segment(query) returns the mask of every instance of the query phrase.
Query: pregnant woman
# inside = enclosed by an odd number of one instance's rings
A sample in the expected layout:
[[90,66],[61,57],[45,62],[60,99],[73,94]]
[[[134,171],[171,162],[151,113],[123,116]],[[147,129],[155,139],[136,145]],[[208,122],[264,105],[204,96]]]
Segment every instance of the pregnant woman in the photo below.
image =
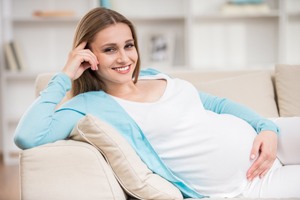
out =
[[[124,127],[133,128],[132,124],[138,124],[134,128],[147,138],[158,157],[162,160],[161,165],[150,169],[157,173],[159,167],[168,170],[172,176],[173,184],[179,188],[185,197],[201,198],[205,196],[216,197],[249,197],[253,198],[262,197],[267,198],[300,197],[300,156],[295,153],[300,151],[300,117],[290,118],[265,119],[250,109],[244,106],[224,98],[219,98],[199,91],[190,83],[186,81],[172,78],[167,75],[151,69],[140,71],[140,60],[136,33],[133,25],[125,17],[114,11],[104,8],[95,8],[86,14],[78,24],[73,43],[73,49],[69,54],[68,60],[60,73],[56,74],[46,88],[26,112],[20,121],[15,133],[15,142],[21,149],[26,149],[67,138],[77,121],[89,113],[109,123],[119,131],[129,131],[120,128],[120,123]],[[296,141],[295,149],[282,151],[281,158],[289,157],[288,164],[299,164],[284,166],[277,157],[280,153],[279,148],[277,153],[277,136],[287,146]],[[55,112],[55,107],[70,89],[73,97]],[[142,142],[134,145],[144,146]]]

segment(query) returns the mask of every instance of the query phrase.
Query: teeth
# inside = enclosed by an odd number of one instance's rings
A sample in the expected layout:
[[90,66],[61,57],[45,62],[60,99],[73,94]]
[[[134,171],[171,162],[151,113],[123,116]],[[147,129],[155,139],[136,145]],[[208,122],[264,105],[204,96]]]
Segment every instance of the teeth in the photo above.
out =
[[127,67],[119,68],[115,68],[115,70],[120,71],[124,71],[129,69],[129,66],[125,66]]

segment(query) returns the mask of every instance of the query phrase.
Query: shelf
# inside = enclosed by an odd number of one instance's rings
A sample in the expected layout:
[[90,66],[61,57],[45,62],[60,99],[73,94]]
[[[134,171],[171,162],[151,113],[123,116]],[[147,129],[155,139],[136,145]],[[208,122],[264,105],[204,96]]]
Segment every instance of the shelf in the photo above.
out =
[[274,17],[279,17],[280,15],[279,11],[273,11],[267,14],[223,14],[218,12],[214,13],[210,13],[204,14],[199,15],[199,14],[194,17],[196,19],[216,19],[239,18],[257,18]]
[[289,15],[287,16],[292,17],[300,17],[300,12],[292,12],[287,14]]
[[76,17],[45,17],[15,17],[11,20],[14,22],[79,22],[80,20],[80,18]]
[[134,21],[154,21],[158,20],[156,21],[167,20],[184,20],[185,18],[183,14],[179,14],[175,15],[169,15],[164,16],[160,15],[146,16],[139,16],[131,15],[133,16],[127,15],[126,14],[126,18],[127,18]]

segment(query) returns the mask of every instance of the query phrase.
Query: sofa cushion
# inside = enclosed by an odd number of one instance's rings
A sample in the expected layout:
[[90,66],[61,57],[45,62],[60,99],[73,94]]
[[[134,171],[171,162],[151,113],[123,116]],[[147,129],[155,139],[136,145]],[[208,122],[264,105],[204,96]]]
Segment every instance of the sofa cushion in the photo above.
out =
[[244,105],[250,108],[255,111],[262,116],[266,118],[274,117],[278,117],[278,113],[274,95],[274,90],[272,82],[270,73],[263,71],[264,72],[253,73],[246,75],[212,81],[194,83],[195,87],[199,90],[206,93],[216,96],[227,98],[231,100]]
[[21,151],[20,156],[20,199],[25,200],[61,200],[70,199],[74,200],[93,199],[103,199],[126,200],[127,198],[123,191],[114,177],[112,172],[100,153],[93,147],[86,143],[70,140],[60,140],[53,143],[50,143],[33,148]]
[[116,178],[125,191],[130,195],[140,199],[183,199],[182,195],[178,188],[163,178],[149,170],[127,141],[110,125],[96,117],[88,113],[86,116],[79,120],[73,129],[69,137],[74,140],[83,141],[87,142],[93,145],[101,152],[112,169]]
[[279,112],[281,117],[287,117],[300,116],[300,66],[278,65],[276,65],[275,70],[275,77],[276,89],[278,97],[277,96],[278,100]]

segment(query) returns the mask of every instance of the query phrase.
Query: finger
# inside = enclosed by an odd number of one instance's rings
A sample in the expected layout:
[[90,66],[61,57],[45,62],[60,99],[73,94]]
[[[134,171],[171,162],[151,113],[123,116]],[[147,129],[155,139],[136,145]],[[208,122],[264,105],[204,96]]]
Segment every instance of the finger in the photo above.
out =
[[99,64],[95,55],[89,50],[85,50],[77,52],[80,53],[82,55],[86,55],[90,56],[93,60],[93,63],[89,63],[92,65],[92,69],[95,70],[99,69],[98,68],[97,64],[98,65]]
[[84,71],[92,66],[88,63],[84,63],[83,66],[83,71]]
[[265,171],[268,166],[268,162],[264,162],[248,177],[249,182],[250,181],[254,179],[259,175]]
[[89,52],[93,57],[95,61],[96,65],[95,63],[97,69],[98,69],[98,65],[99,63],[95,54],[90,50],[89,51]]
[[267,174],[265,173],[269,173],[268,172],[271,168],[273,166],[275,159],[274,160],[272,159],[271,159],[267,168],[261,175],[261,179],[262,178]]
[[[264,178],[263,177],[269,170],[270,168],[268,164],[266,168],[264,168],[266,169],[261,172],[255,175],[252,179],[253,180],[257,177],[259,176],[260,178]],[[264,175],[263,175],[263,174],[264,174]]]
[[[259,152],[260,146],[261,146],[261,142],[256,138],[253,143],[253,145],[250,155],[250,159],[252,159],[252,160],[256,158]],[[247,172],[247,177],[248,177],[262,164],[263,160],[259,158],[261,158],[261,154],[259,157],[256,161],[255,161]]]
[[270,163],[268,167],[267,167],[265,171],[260,174],[260,178],[262,179],[270,169],[272,167],[272,163]]
[[92,58],[88,58],[86,56],[83,60],[83,62],[81,62],[80,67],[81,68],[85,68],[83,69],[90,68],[92,69],[90,70],[95,70],[95,65],[94,67],[91,63]]
[[251,152],[250,157],[252,160],[256,158],[258,154],[260,147],[262,143],[262,142],[257,139],[255,139],[253,143],[253,146]]
[[91,67],[90,63],[86,62],[82,63],[82,66],[84,70],[89,69],[87,68],[91,68]]
[[248,178],[253,180],[255,178],[259,175],[261,175],[265,172],[267,173],[268,171],[272,166],[274,162],[274,161],[271,156],[267,156],[269,155],[265,153],[263,153],[259,156],[265,160],[265,162],[261,164],[262,165],[258,167],[258,169],[251,174],[250,175]]
[[79,52],[81,53],[77,54],[81,56],[81,63],[85,61],[85,62],[89,62],[90,66],[91,64],[91,69],[93,70],[97,70],[97,65],[95,61],[95,60],[92,55],[86,52]]
[[99,63],[95,54],[89,49],[88,49],[90,54],[94,57],[96,63],[99,64]]
[[247,173],[247,177],[250,177],[262,164],[266,161],[266,157],[264,155],[260,154],[258,158],[252,165],[250,168]]
[[74,50],[80,50],[84,49],[87,43],[87,41],[84,41],[78,45]]

